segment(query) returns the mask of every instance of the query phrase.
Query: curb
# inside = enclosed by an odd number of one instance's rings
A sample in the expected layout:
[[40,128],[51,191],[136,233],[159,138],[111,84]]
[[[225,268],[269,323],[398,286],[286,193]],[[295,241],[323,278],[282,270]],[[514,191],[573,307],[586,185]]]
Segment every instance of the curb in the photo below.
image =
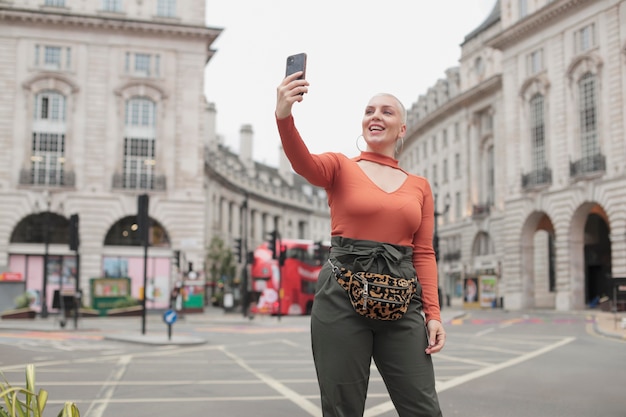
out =
[[621,334],[604,330],[599,326],[595,317],[594,315],[593,329],[596,334],[607,337],[626,341],[626,334]]

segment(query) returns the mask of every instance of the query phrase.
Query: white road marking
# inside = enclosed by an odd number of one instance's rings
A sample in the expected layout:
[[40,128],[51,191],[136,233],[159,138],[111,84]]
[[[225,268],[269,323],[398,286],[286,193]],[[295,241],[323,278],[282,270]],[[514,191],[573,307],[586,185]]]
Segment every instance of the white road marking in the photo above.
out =
[[[446,390],[470,381],[518,364],[536,357],[570,343],[577,339],[573,337],[568,337],[549,345],[543,347],[534,351],[513,358],[507,361],[486,367],[470,373],[448,380],[444,382],[438,381],[436,385],[437,392],[442,392]],[[394,407],[391,401],[388,401],[365,410],[364,417],[373,417],[378,416],[386,412],[394,410]]]
[[479,337],[492,332],[495,331],[495,328],[491,327],[493,328],[488,328],[482,331],[476,333],[475,336]]
[[241,358],[225,349],[222,349],[223,353],[228,356],[241,367],[249,372],[261,380],[305,411],[311,415],[317,417],[322,415],[321,409],[303,396],[294,391],[273,378],[257,371],[252,368]]
[[113,370],[108,379],[109,384],[103,386],[98,394],[99,401],[93,401],[86,412],[83,414],[93,417],[102,417],[105,411],[112,399],[114,393],[128,366],[132,359],[132,355],[125,355],[120,357],[116,367]]

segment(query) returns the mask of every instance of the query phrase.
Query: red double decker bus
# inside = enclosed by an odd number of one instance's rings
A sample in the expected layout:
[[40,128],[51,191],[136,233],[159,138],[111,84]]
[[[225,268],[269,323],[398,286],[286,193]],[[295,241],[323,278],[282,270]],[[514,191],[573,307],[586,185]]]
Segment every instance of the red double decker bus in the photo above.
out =
[[303,315],[310,314],[312,308],[316,284],[319,272],[323,264],[328,258],[328,245],[308,240],[282,239],[280,243],[280,249],[284,254],[284,265],[280,266],[278,260],[274,260],[266,242],[255,249],[251,270],[251,286],[253,303],[250,307],[250,314],[293,315]]

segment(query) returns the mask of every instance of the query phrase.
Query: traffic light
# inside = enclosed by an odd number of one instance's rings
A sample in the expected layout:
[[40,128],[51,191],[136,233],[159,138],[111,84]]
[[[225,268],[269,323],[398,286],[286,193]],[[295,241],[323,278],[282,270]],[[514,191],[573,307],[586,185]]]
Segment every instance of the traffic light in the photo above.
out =
[[240,263],[242,262],[242,240],[241,238],[237,238],[236,240],[235,238],[234,249],[235,255],[239,264]]
[[77,251],[79,246],[79,218],[78,214],[73,214],[70,216],[69,229],[69,246],[70,250]]
[[149,242],[149,231],[150,223],[148,211],[149,202],[149,198],[147,194],[143,194],[138,196],[138,207],[137,222],[141,241],[144,246],[148,246]]
[[173,254],[173,258],[174,266],[176,267],[177,271],[180,271],[180,267],[181,251],[179,250],[175,250]]
[[322,242],[320,241],[315,241],[313,247],[313,254],[314,260],[318,262],[319,264],[323,260],[322,249]]
[[279,266],[284,266],[286,257],[286,250],[287,252],[286,245],[280,245],[280,250],[278,258]]
[[268,249],[270,250],[273,259],[278,259],[277,244],[277,240],[278,232],[274,230],[275,231],[269,232],[270,238],[268,241]]

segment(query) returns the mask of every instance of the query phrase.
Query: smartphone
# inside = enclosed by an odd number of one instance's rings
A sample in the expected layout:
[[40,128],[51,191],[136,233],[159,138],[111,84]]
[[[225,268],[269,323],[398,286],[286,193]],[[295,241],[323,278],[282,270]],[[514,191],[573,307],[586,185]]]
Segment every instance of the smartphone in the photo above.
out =
[[301,53],[288,56],[286,62],[286,76],[290,76],[289,75],[302,70],[303,74],[297,79],[304,79],[306,74],[306,67],[307,57],[306,53]]

